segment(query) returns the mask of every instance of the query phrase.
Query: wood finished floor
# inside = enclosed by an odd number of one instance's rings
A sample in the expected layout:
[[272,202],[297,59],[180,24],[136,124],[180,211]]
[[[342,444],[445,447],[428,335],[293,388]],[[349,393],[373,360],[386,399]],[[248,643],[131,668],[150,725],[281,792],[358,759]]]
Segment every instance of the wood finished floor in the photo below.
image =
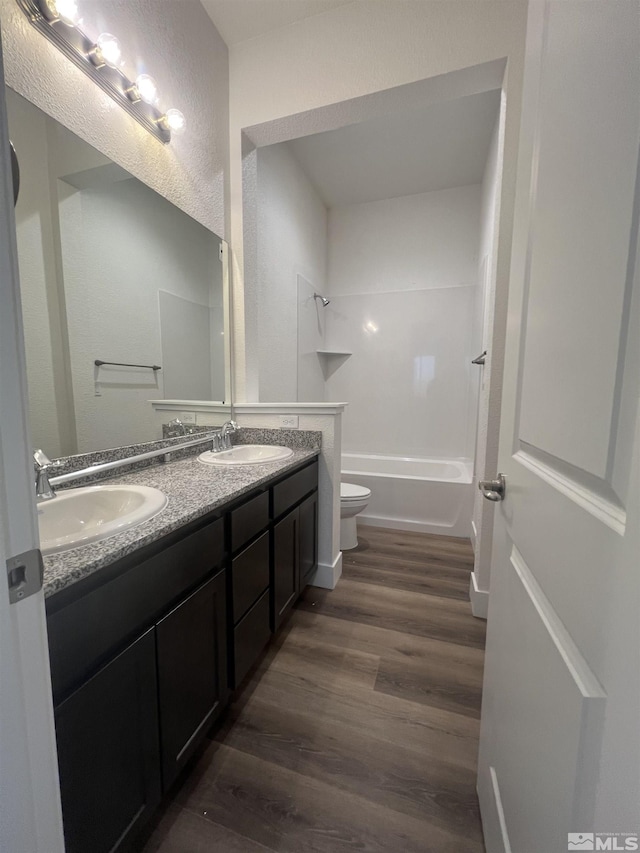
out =
[[473,555],[467,540],[363,527],[358,549],[344,553],[342,578],[334,592],[308,588],[285,628],[267,652],[230,709],[227,717],[184,780],[144,846],[144,853],[281,853],[335,853],[358,850],[367,853],[479,853],[484,852],[475,787],[485,623],[472,617],[467,595]]

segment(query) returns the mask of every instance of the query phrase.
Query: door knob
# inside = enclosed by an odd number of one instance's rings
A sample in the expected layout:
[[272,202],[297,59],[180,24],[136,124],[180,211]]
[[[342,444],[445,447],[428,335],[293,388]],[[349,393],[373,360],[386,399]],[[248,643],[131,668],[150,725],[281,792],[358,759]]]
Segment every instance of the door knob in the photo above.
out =
[[478,485],[484,496],[488,500],[496,502],[504,500],[506,488],[506,481],[503,474],[499,473],[496,479],[490,480],[483,480],[479,481]]

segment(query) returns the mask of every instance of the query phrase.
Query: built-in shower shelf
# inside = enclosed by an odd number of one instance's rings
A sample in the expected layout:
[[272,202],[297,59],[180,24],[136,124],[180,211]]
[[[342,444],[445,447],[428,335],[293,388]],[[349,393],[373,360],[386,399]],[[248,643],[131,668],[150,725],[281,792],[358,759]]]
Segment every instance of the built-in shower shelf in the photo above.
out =
[[347,357],[352,355],[352,351],[331,350],[321,349],[317,350],[318,355],[330,356]]

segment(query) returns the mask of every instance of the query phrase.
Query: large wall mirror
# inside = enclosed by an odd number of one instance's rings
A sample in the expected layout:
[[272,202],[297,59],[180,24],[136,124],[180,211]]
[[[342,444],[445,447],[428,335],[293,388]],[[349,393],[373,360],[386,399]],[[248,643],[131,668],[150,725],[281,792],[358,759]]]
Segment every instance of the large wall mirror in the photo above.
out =
[[7,88],[8,129],[20,163],[20,192],[16,207],[17,242],[26,345],[32,441],[52,458],[153,440],[161,437],[162,414],[155,412],[150,400],[174,399],[216,401],[221,422],[228,418],[231,405],[229,291],[221,239],[23,98]]

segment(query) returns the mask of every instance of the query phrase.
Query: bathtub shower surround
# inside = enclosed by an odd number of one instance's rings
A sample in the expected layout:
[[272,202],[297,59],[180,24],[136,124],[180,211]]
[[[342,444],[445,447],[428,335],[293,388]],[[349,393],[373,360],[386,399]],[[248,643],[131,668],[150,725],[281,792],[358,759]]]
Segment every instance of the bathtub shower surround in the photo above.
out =
[[315,298],[318,287],[301,275],[297,275],[297,303],[298,307],[297,322],[297,402],[310,402],[325,400],[325,375],[321,358],[318,353],[324,346],[328,310],[330,306],[324,306],[320,299]]
[[329,399],[348,399],[351,404],[344,417],[343,447],[348,452],[444,459],[473,457],[478,380],[477,371],[470,363],[474,355],[473,324],[475,300],[475,285],[411,291],[344,295],[333,295],[329,311],[327,349],[352,351],[352,355],[333,370],[326,383]]
[[473,469],[471,461],[386,456],[345,452],[342,457],[342,477],[349,482],[370,489],[371,494],[367,508],[357,519],[361,524],[459,537],[469,537],[473,498]]

